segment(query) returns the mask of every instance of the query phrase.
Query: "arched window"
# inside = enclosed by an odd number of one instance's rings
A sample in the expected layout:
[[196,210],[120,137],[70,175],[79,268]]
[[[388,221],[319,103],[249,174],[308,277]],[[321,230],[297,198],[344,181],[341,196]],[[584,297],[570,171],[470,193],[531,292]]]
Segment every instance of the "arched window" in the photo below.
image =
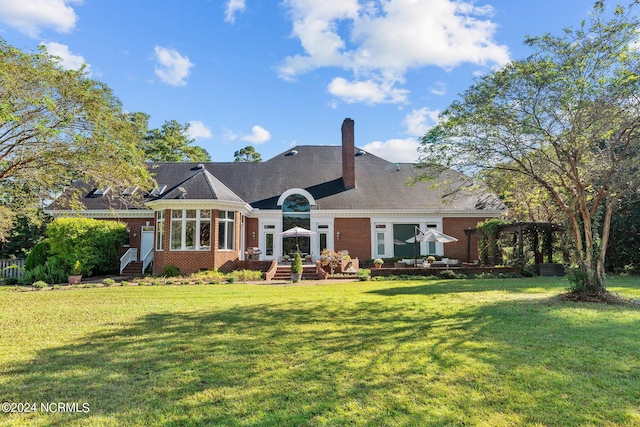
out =
[[310,212],[310,204],[307,198],[300,194],[292,194],[286,198],[283,204],[283,212],[297,213],[301,213]]
[[[299,227],[310,230],[310,215],[311,205],[308,199],[304,195],[295,193],[288,196],[282,204],[283,218],[283,230],[288,230],[295,227]],[[282,240],[283,255],[290,254],[298,250],[307,254],[311,253],[310,237],[306,236],[300,236],[296,237],[287,237]]]

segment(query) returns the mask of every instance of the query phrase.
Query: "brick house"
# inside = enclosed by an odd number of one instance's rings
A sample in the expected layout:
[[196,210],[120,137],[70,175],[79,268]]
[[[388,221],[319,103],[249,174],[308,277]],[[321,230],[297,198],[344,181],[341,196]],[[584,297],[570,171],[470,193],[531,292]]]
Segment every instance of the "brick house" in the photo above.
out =
[[[407,180],[421,172],[412,164],[392,163],[355,147],[354,120],[345,119],[342,126],[342,146],[298,146],[262,163],[211,162],[202,164],[186,163],[149,163],[158,187],[147,195],[133,189],[121,197],[109,197],[109,189],[98,189],[77,183],[85,209],[81,211],[63,209],[59,198],[46,211],[55,216],[76,215],[124,221],[130,229],[129,260],[153,260],[153,273],[160,273],[166,265],[173,265],[185,273],[206,269],[233,270],[240,259],[246,259],[248,248],[259,248],[261,260],[276,260],[297,249],[317,259],[322,249],[348,250],[351,256],[362,260],[400,256],[412,259],[415,245],[404,242],[414,235],[416,227],[423,231],[432,228],[458,238],[456,243],[420,242],[420,255],[436,254],[465,260],[467,255],[467,241],[463,229],[475,227],[480,220],[500,216],[505,208],[496,196],[480,188],[465,187],[462,175],[450,170],[441,172],[434,181],[407,185]],[[299,226],[316,233],[307,237],[281,237],[280,233],[295,226]],[[471,257],[477,259],[477,243],[471,242]]]

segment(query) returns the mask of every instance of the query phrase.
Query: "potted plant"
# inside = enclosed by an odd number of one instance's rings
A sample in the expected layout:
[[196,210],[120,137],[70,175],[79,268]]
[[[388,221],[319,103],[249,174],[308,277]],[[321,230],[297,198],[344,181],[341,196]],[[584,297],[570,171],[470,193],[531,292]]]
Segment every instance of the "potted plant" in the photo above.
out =
[[321,252],[320,261],[321,265],[324,267],[328,266],[330,269],[330,274],[334,273],[335,269],[341,262],[341,255],[338,253],[330,249],[325,249]]
[[68,275],[68,283],[71,284],[79,284],[81,281],[82,276],[81,272],[82,268],[80,261],[76,261],[71,271],[71,274]]
[[427,263],[430,265],[435,261],[435,257],[433,256],[429,256],[427,259]]
[[384,262],[382,259],[378,258],[373,261],[375,262],[373,262],[376,268],[381,268],[381,267]]
[[299,252],[296,252],[293,260],[291,264],[291,279],[293,283],[296,283],[301,279],[302,275],[303,268],[302,259]]

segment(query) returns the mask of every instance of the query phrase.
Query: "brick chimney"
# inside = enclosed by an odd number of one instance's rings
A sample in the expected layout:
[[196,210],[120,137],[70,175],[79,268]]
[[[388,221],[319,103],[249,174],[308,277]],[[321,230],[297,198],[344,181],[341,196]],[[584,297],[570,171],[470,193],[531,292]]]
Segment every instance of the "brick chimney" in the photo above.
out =
[[355,163],[354,132],[354,121],[347,117],[343,122],[341,130],[342,130],[342,177],[345,188],[350,189],[355,188]]

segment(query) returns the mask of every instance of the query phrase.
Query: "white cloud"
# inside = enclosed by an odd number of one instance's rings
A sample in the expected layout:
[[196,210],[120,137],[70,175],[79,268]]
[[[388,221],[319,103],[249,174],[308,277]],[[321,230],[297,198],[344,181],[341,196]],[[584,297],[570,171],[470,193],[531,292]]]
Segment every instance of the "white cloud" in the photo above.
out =
[[231,130],[225,128],[222,134],[222,137],[225,142],[229,142],[234,141],[238,139],[238,135]]
[[438,96],[442,96],[446,95],[447,91],[446,89],[447,89],[446,83],[439,81],[438,80],[430,89],[431,93],[432,93]]
[[431,110],[426,107],[420,109],[411,111],[403,121],[403,125],[407,128],[406,133],[413,136],[423,136],[432,127],[438,122],[438,116],[440,112],[439,110]]
[[384,142],[380,141],[375,141],[365,145],[362,149],[391,162],[406,163],[416,163],[419,156],[417,149],[421,146],[415,138],[408,138],[406,139],[392,139]]
[[403,89],[394,88],[392,82],[377,82],[372,80],[348,82],[344,78],[336,77],[328,86],[328,90],[331,94],[340,98],[349,103],[363,102],[367,104],[388,103],[397,103],[406,102],[408,91]]
[[329,2],[325,0],[286,0],[285,4],[289,9],[293,25],[292,36],[300,40],[304,53],[286,57],[278,69],[280,77],[287,80],[293,80],[299,75],[321,67],[339,67],[352,72],[356,82],[367,82],[371,92],[373,82],[393,96],[352,96],[354,90],[363,90],[362,85],[347,88],[343,80],[334,79],[329,86],[341,83],[349,103],[361,98],[363,102],[406,102],[407,92],[394,86],[404,83],[404,75],[411,68],[434,66],[449,69],[467,62],[482,66],[506,63],[509,59],[509,51],[505,45],[498,45],[494,40],[496,25],[489,19],[493,10],[490,6],[477,7],[472,0],[392,0],[359,3],[355,0],[346,0],[339,2]]
[[240,140],[252,143],[258,145],[266,142],[270,140],[271,136],[270,132],[260,126],[256,125],[252,127],[252,134],[240,137]]
[[226,4],[225,21],[233,24],[235,21],[235,15],[239,12],[243,12],[246,8],[245,0],[228,0]]
[[77,4],[81,4],[83,0],[0,0],[0,22],[6,25],[14,28],[30,37],[36,38],[43,29],[50,28],[57,32],[66,33],[72,30],[76,26],[77,17],[74,10],[70,5]]
[[[79,70],[86,62],[83,56],[72,53],[67,45],[62,44],[55,42],[44,42],[42,43],[46,48],[48,53],[52,55],[60,58],[59,64],[65,69],[70,70]],[[91,74],[91,66],[87,64],[86,71],[89,77]]]
[[194,65],[187,56],[182,56],[178,51],[172,48],[167,48],[159,46],[154,46],[155,55],[154,59],[158,61],[158,65],[155,68],[155,73],[163,82],[173,86],[186,86],[186,78],[190,75],[190,70]]
[[192,139],[205,138],[211,138],[212,134],[210,130],[203,122],[199,121],[189,121],[189,128],[187,133],[188,137]]

